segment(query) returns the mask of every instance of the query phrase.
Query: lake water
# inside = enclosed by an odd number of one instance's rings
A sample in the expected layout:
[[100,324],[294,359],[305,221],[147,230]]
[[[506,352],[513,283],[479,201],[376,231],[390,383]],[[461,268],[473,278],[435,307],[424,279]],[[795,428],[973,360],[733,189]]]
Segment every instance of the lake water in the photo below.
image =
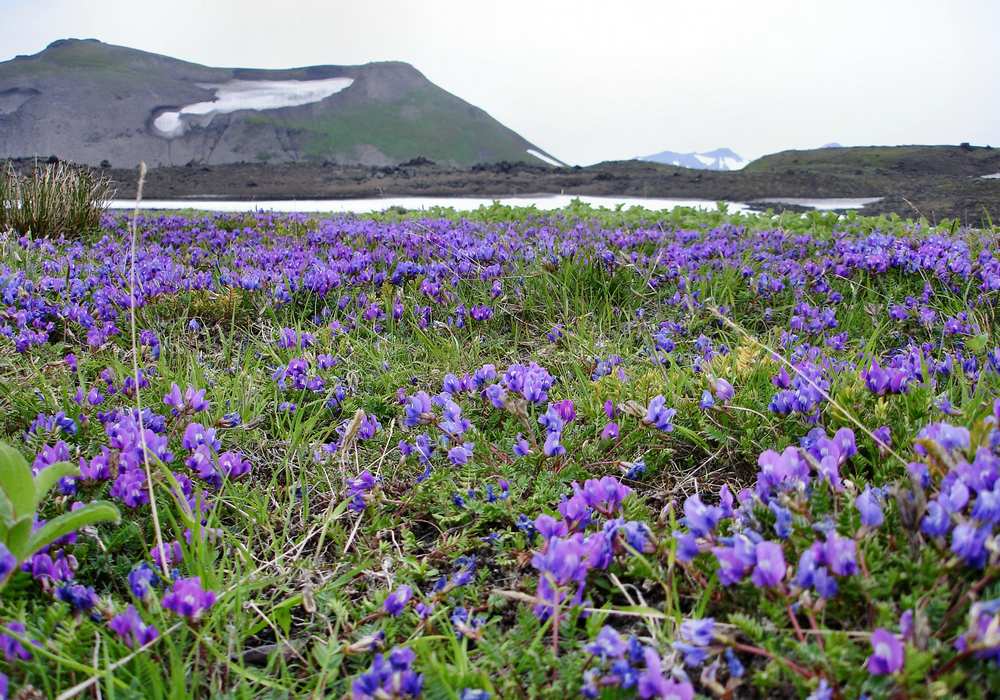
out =
[[753,200],[758,203],[771,204],[783,204],[807,207],[822,211],[842,209],[859,209],[865,206],[880,201],[882,197],[870,197],[868,198],[767,198]]
[[[658,211],[669,210],[679,207],[691,207],[712,210],[716,209],[716,202],[711,200],[626,197],[608,197],[575,195],[537,195],[520,197],[395,197],[356,199],[294,200],[272,200],[240,201],[209,197],[171,200],[143,200],[140,209],[193,209],[220,212],[249,212],[261,210],[281,212],[366,213],[379,212],[396,206],[412,210],[424,210],[434,207],[451,207],[459,211],[470,211],[497,202],[512,206],[534,206],[541,210],[550,210],[565,207],[576,199],[596,207],[609,208],[639,206]],[[858,199],[811,199],[757,200],[764,202],[781,202],[810,206],[820,210],[860,208],[880,198]],[[131,200],[111,200],[110,209],[133,209],[136,203]],[[750,210],[746,203],[726,202],[730,212],[745,212]]]

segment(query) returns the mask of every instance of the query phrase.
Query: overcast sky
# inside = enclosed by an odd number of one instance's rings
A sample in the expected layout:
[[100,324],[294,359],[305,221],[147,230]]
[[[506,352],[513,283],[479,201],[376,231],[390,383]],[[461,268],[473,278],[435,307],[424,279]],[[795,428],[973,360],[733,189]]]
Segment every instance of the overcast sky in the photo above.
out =
[[322,64],[352,64],[391,59],[410,62],[437,84],[481,108],[555,156],[576,164],[632,157],[664,150],[689,151],[728,146],[747,158],[789,148],[812,148],[831,141],[847,145],[968,142],[1000,145],[1000,3],[992,0],[660,0],[576,1],[397,0],[0,0],[0,60],[37,52],[59,37],[95,38],[209,65],[270,68]]

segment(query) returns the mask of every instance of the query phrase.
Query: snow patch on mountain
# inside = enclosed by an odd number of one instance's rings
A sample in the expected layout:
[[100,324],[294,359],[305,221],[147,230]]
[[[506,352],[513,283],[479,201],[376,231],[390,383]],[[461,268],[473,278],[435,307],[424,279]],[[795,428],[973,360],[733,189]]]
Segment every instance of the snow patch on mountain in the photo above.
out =
[[701,152],[684,152],[664,151],[651,155],[639,157],[638,160],[665,164],[697,169],[722,170],[740,170],[749,162],[728,148],[719,148],[711,151]]
[[530,155],[556,167],[566,167],[566,164],[535,149],[526,149],[526,152]]
[[172,138],[182,135],[188,126],[185,116],[206,117],[243,110],[267,110],[304,105],[320,101],[349,87],[354,81],[350,78],[339,77],[319,80],[286,80],[278,81],[234,80],[221,84],[203,84],[199,86],[215,91],[215,99],[185,106],[176,111],[164,111],[154,119],[153,126],[161,136]]

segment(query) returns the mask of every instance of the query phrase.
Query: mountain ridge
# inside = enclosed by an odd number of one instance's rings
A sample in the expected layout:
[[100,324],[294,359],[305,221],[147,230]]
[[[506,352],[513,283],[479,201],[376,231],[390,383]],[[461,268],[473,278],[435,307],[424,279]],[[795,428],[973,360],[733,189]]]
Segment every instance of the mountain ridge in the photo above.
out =
[[739,170],[749,162],[729,148],[721,147],[710,151],[694,152],[679,152],[667,150],[645,156],[639,156],[636,160],[644,161],[695,169],[716,170]]
[[[357,65],[322,65],[280,69],[210,67],[159,54],[88,39],[59,39],[37,54],[18,56],[0,64],[0,157],[50,156],[93,165],[106,160],[115,166],[132,167],[142,160],[153,166],[247,162],[331,162],[377,166],[393,165],[420,157],[458,167],[503,160],[552,165],[531,152],[553,157],[477,107],[433,84],[417,68],[400,61],[383,61]],[[156,124],[180,124],[176,133],[163,131]],[[244,104],[267,104],[262,108],[243,108]]]

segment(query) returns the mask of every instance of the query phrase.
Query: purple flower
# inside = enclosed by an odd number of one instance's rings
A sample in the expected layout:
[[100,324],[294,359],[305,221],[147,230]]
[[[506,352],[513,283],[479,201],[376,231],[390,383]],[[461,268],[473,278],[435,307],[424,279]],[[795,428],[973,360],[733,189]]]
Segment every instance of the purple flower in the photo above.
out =
[[192,422],[186,427],[182,441],[182,445],[185,449],[193,451],[201,446],[206,446],[217,452],[221,448],[221,444],[216,437],[216,430],[213,428],[207,428],[196,422]]
[[873,431],[873,435],[879,450],[880,455],[884,456],[892,445],[892,434],[889,426],[881,426]]
[[218,456],[218,465],[224,475],[231,479],[238,478],[248,473],[251,468],[250,462],[239,452],[228,451]]
[[696,536],[689,532],[684,532],[674,531],[673,535],[676,541],[677,547],[677,556],[680,561],[686,563],[692,560],[700,554],[700,550]]
[[603,440],[610,440],[617,439],[620,433],[620,429],[618,423],[614,422],[608,422],[602,430],[600,437]]
[[884,517],[881,506],[881,493],[870,486],[866,486],[865,490],[855,499],[855,505],[859,512],[863,526],[873,528],[879,527],[884,522]]
[[175,383],[173,383],[169,392],[163,397],[163,403],[178,412],[183,411],[184,405],[183,397],[179,386]]
[[692,700],[694,693],[692,685],[686,681],[680,682],[664,676],[661,659],[654,649],[646,647],[644,651],[645,669],[639,677],[637,685],[637,692],[639,697],[645,699],[655,698],[661,700]]
[[952,533],[951,551],[958,555],[967,565],[977,568],[983,568],[988,558],[986,543],[993,529],[987,526],[979,527],[973,522],[965,521],[956,526]]
[[[8,662],[13,662],[17,660],[27,660],[32,658],[31,652],[21,644],[19,640],[10,635],[0,633],[0,650]],[[26,633],[26,628],[23,623],[16,621],[11,621],[4,624],[8,630],[21,636],[24,637]]]
[[149,593],[151,588],[159,585],[159,579],[155,571],[145,562],[142,562],[132,569],[128,576],[128,580],[129,588],[136,597],[143,600]]
[[109,628],[130,648],[142,647],[158,637],[158,630],[152,625],[145,625],[134,606],[129,605],[125,612],[115,616],[108,623]]
[[582,487],[575,481],[572,486],[575,496],[581,499],[588,506],[597,510],[601,513],[608,516],[612,515],[618,511],[624,499],[632,492],[631,488],[623,484],[616,478],[612,476],[606,476],[599,479],[588,479]]
[[873,652],[866,662],[867,669],[871,675],[887,675],[896,673],[902,668],[904,661],[904,647],[900,640],[890,632],[882,628],[878,628],[872,633],[871,642]]
[[832,700],[833,696],[832,690],[825,678],[821,678],[817,687],[805,700]]
[[545,428],[548,433],[554,433],[559,434],[563,430],[565,423],[560,413],[556,410],[555,405],[550,403],[546,412],[538,418],[538,422]]
[[951,520],[948,512],[941,504],[933,500],[927,504],[927,511],[921,521],[921,531],[925,534],[931,537],[940,537],[946,534],[951,525]]
[[543,445],[543,453],[547,458],[556,457],[564,455],[566,451],[565,447],[561,444],[561,434],[557,432],[549,432]]
[[684,505],[685,516],[682,521],[696,536],[703,537],[707,536],[714,531],[723,515],[721,507],[715,506],[707,506],[701,500],[700,495],[694,494],[686,499]]
[[596,637],[595,641],[585,647],[587,652],[603,660],[622,657],[626,650],[626,646],[625,642],[614,628],[605,625]]
[[504,388],[499,384],[490,384],[484,391],[486,397],[495,408],[504,410],[507,397]]
[[400,586],[385,599],[383,607],[386,613],[392,616],[397,616],[402,613],[413,594],[412,588],[405,584]]
[[707,646],[712,643],[715,626],[715,622],[713,618],[705,618],[701,619],[689,619],[682,622],[680,629],[680,637],[685,640],[697,646]]
[[838,576],[850,576],[857,573],[856,544],[854,540],[840,536],[836,533],[831,533],[828,538],[823,548],[823,553],[825,561],[829,567],[831,572]]
[[162,568],[169,567],[182,561],[183,557],[182,547],[179,541],[175,540],[171,542],[163,543],[162,547],[155,545],[150,549],[150,557],[156,565]]
[[503,377],[504,382],[509,390],[520,394],[528,401],[534,403],[542,403],[546,401],[548,396],[548,391],[554,383],[555,379],[546,370],[532,361],[527,365],[515,364],[508,368]]
[[658,395],[649,402],[643,422],[664,432],[671,432],[673,429],[672,421],[676,413],[676,409],[670,408],[666,408],[665,404],[666,400],[662,395]]
[[69,604],[74,612],[85,612],[90,610],[98,604],[98,598],[93,588],[84,586],[76,583],[69,582],[56,589],[56,598]]
[[425,391],[420,391],[415,394],[410,396],[404,408],[404,425],[411,427],[430,423],[434,417],[431,400],[430,396]]
[[531,454],[531,448],[527,440],[519,432],[515,439],[512,449],[515,456],[522,457]]
[[184,398],[184,402],[191,412],[196,413],[208,410],[209,404],[204,398],[206,391],[205,389],[196,389],[192,386],[188,386],[185,392]]
[[415,653],[409,648],[395,648],[387,656],[376,654],[369,670],[354,680],[351,686],[351,700],[373,700],[385,698],[418,698],[423,685],[423,676],[412,669],[412,664],[415,659]]
[[348,480],[347,485],[347,496],[351,501],[349,509],[355,512],[361,512],[365,506],[370,497],[371,492],[377,484],[377,480],[367,468],[359,474],[356,478]]
[[469,442],[465,442],[464,444],[453,447],[448,452],[448,457],[454,466],[461,466],[467,464],[473,455],[474,447],[473,443]]
[[745,535],[740,534],[728,539],[732,542],[721,546],[714,547],[712,551],[716,558],[719,565],[719,574],[720,582],[725,586],[737,583],[743,579],[756,564],[756,549],[753,542]]
[[215,592],[202,589],[200,577],[185,578],[175,580],[172,590],[164,595],[162,603],[163,607],[181,616],[188,618],[193,621],[199,620],[206,610],[212,607],[216,601],[217,597]]
[[751,578],[754,585],[761,588],[778,586],[785,576],[786,565],[781,546],[775,542],[765,541],[756,544],[755,550],[756,562]]
[[718,401],[728,402],[734,397],[735,391],[731,383],[724,379],[716,378],[710,381],[712,391]]
[[0,543],[0,583],[1,585],[17,567],[17,560],[2,541]]
[[570,399],[566,399],[551,404],[551,408],[561,419],[565,423],[570,423],[575,419],[576,413],[573,401]]
[[793,517],[791,511],[783,507],[776,500],[772,500],[768,503],[768,507],[775,517],[774,530],[776,535],[783,540],[787,539],[791,534],[793,521]]
[[459,700],[490,700],[491,696],[487,690],[475,688],[464,688],[460,694]]

